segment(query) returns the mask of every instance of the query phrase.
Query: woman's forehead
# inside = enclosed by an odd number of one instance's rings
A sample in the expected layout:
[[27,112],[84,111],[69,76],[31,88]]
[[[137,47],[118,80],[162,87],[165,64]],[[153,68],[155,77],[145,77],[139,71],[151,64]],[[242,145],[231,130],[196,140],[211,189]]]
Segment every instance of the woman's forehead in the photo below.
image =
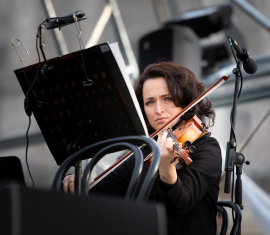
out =
[[165,78],[161,77],[157,78],[152,78],[145,81],[143,87],[143,96],[144,100],[145,98],[161,96],[168,95],[169,93],[169,91],[167,83]]

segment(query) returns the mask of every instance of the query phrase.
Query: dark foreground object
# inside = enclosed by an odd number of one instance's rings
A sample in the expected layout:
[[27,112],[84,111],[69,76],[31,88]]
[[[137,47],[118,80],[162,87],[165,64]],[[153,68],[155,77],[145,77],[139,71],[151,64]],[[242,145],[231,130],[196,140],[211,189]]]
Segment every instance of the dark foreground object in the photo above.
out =
[[167,234],[166,216],[164,207],[162,205],[138,204],[127,202],[113,198],[101,198],[91,196],[87,197],[68,195],[60,193],[54,193],[46,191],[32,190],[26,188],[15,186],[0,190],[0,209],[1,235],[49,235],[53,235],[66,234],[64,235],[78,234],[82,235],[87,234],[102,235],[106,234],[115,235],[127,234],[131,235],[135,234],[146,235],[152,234],[163,235]]

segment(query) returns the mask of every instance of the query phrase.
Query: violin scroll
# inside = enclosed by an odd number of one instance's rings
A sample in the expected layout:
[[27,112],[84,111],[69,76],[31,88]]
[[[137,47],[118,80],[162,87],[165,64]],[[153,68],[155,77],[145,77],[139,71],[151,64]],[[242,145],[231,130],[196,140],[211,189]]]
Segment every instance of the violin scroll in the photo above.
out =
[[177,155],[169,162],[172,163],[176,160],[178,159],[180,161],[184,161],[186,165],[190,165],[193,161],[192,160],[189,156],[189,153],[194,153],[196,149],[195,146],[191,145],[191,142],[188,140],[187,140],[179,151],[175,151],[175,155]]

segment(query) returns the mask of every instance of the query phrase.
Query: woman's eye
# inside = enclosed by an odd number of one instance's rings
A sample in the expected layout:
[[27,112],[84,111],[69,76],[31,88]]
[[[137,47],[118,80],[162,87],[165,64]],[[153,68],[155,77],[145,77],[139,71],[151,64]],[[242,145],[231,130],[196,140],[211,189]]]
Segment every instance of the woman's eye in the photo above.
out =
[[172,98],[170,97],[166,97],[165,100],[168,101],[172,101]]
[[145,103],[145,105],[149,105],[153,103],[155,101],[149,101]]

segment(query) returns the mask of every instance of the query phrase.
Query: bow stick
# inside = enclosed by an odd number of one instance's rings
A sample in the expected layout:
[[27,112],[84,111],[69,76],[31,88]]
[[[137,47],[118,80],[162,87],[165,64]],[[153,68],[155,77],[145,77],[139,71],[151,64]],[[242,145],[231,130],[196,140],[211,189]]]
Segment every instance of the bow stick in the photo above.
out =
[[[163,131],[167,129],[174,120],[180,117],[186,113],[187,111],[193,107],[202,100],[215,90],[220,86],[227,81],[230,76],[224,76],[221,78],[197,98],[187,106],[179,113],[174,117],[167,123],[157,130],[152,134],[148,137],[152,138],[159,134]],[[89,189],[90,189],[96,185],[98,183],[110,173],[126,160],[132,155],[132,152],[129,152],[102,173],[96,177],[92,183],[90,184]]]

